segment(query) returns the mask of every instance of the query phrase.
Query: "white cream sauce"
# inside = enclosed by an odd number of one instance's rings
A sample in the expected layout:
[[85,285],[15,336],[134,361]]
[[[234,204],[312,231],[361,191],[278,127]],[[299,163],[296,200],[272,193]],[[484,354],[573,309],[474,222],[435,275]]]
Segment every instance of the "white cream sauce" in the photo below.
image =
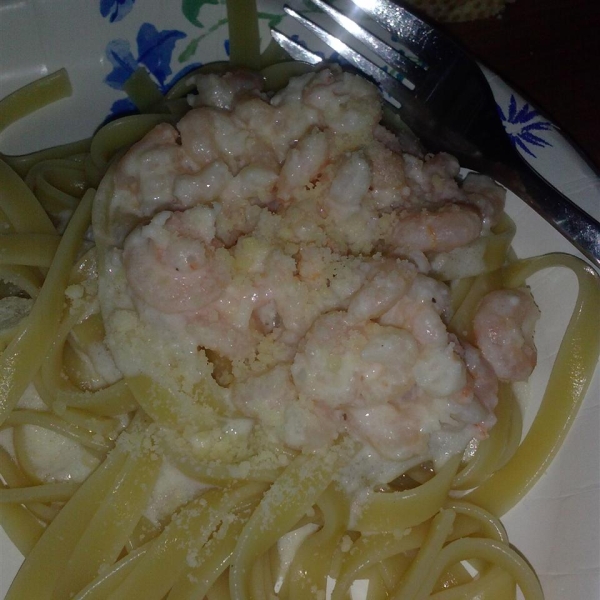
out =
[[[356,439],[383,464],[432,459],[438,464],[462,450],[471,439],[484,437],[494,422],[496,376],[476,347],[465,360],[466,347],[445,328],[451,312],[448,286],[429,277],[432,259],[478,240],[497,221],[503,204],[503,191],[490,180],[479,176],[457,184],[458,162],[445,154],[422,157],[400,152],[393,136],[380,128],[380,102],[375,87],[359,77],[332,68],[294,78],[288,87],[270,98],[261,92],[259,80],[248,75],[198,76],[198,88],[203,90],[176,128],[163,123],[132,147],[102,183],[94,216],[94,231],[100,254],[100,302],[110,348],[119,369],[128,376],[143,373],[187,395],[203,382],[235,418],[244,417],[267,432],[268,437],[296,450],[307,451],[326,446],[345,434]],[[374,471],[385,477],[388,467]]]

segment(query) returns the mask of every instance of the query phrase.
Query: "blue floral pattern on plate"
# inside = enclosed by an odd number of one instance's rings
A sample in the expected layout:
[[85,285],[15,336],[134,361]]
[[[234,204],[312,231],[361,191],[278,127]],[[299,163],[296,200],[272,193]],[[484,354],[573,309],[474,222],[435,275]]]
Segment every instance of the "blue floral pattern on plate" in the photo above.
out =
[[[137,48],[137,59],[133,55],[129,41],[121,39],[116,39],[109,42],[106,48],[106,55],[113,68],[105,78],[105,82],[111,87],[118,90],[122,90],[124,84],[140,65],[145,67],[156,82],[162,93],[166,92],[170,85],[192,66],[188,65],[173,77],[168,77],[172,74],[171,61],[176,42],[184,38],[187,34],[178,30],[157,30],[155,26],[149,23],[143,23],[140,27],[136,38]],[[127,99],[119,99],[111,106],[111,116],[135,110],[135,106]]]
[[100,0],[100,12],[103,17],[108,18],[111,23],[122,20],[130,12],[136,0]]
[[539,134],[544,131],[549,131],[553,129],[553,125],[549,122],[542,119],[539,112],[528,103],[526,102],[520,107],[514,94],[511,94],[508,106],[506,112],[498,104],[498,109],[500,117],[513,145],[532,157],[538,158],[532,149],[536,147],[540,148],[552,146],[550,142],[541,137]]
[[116,89],[122,89],[124,83],[139,66],[144,66],[156,80],[162,91],[165,91],[168,76],[172,73],[171,64],[171,58],[176,42],[186,37],[184,32],[176,30],[166,30],[158,31],[155,26],[149,23],[143,23],[140,27],[136,38],[138,54],[137,60],[133,55],[128,41],[119,39],[110,41],[106,49],[106,55],[113,66],[113,70],[108,74],[105,80],[110,86]]

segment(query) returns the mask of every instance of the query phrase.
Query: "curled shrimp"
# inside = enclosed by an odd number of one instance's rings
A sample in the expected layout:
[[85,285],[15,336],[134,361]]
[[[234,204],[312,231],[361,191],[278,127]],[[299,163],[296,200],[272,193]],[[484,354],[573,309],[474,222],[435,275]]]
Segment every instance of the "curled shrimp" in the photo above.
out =
[[443,318],[449,316],[450,306],[450,296],[448,288],[442,283],[417,273],[406,294],[378,319],[381,324],[404,328],[411,332],[422,346],[443,347],[449,343],[448,333]]
[[486,407],[489,411],[493,411],[497,404],[498,400],[498,379],[492,367],[479,350],[466,342],[459,343],[464,351],[464,361],[471,379],[471,383],[474,394],[481,404]]
[[527,379],[535,367],[537,360],[537,353],[533,338],[535,324],[539,317],[540,312],[530,293],[523,288],[513,290],[498,290],[488,293],[479,304],[473,322],[473,328],[477,345],[500,379],[514,381],[522,381]]
[[409,389],[413,383],[412,368],[417,360],[418,350],[417,342],[409,332],[398,328],[379,325],[373,322],[354,324],[344,311],[326,313],[317,319],[305,337],[290,369],[297,389],[304,397],[336,408],[347,405],[369,405],[385,403]]
[[437,210],[426,210],[400,217],[394,228],[391,238],[392,244],[399,253],[408,250],[424,252],[447,252],[455,248],[466,245],[479,237],[482,227],[482,220],[477,210],[470,206],[459,204],[449,204]]
[[149,224],[135,229],[125,240],[123,258],[127,280],[134,294],[156,309],[168,314],[199,310],[217,299],[230,281],[231,276],[225,256],[218,253],[210,243],[214,236],[215,209],[199,206],[180,213],[165,211],[157,214]]
[[201,106],[209,106],[229,111],[239,99],[245,95],[251,97],[260,95],[264,86],[264,79],[260,74],[252,71],[239,69],[219,75],[212,73],[202,73],[192,78],[198,91],[197,96],[188,96],[188,102],[192,107]]
[[290,150],[282,167],[278,183],[279,197],[288,201],[297,191],[309,185],[317,176],[328,159],[328,143],[326,134],[316,129],[299,140],[298,144]]
[[462,188],[466,195],[467,202],[476,206],[483,218],[483,226],[488,229],[499,223],[504,208],[506,191],[492,179],[485,175],[474,173],[469,173],[465,179]]

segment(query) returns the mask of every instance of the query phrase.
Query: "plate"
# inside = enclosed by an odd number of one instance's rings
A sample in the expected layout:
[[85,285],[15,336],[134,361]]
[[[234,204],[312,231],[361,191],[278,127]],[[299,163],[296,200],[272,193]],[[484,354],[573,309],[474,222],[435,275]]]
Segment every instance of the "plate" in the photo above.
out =
[[[73,96],[44,109],[4,131],[0,138],[0,152],[21,153],[89,136],[105,119],[131,108],[121,86],[129,74],[141,65],[146,67],[158,85],[165,89],[191,69],[203,63],[228,59],[228,31],[223,0],[164,0],[155,3],[137,0],[94,0],[84,3],[79,0],[0,0],[0,97],[37,78],[66,66],[74,89]],[[533,490],[504,519],[512,542],[532,563],[544,586],[547,600],[600,598],[600,379],[597,369],[587,397],[559,455]],[[535,108],[491,72],[485,71],[495,96],[507,131],[518,149],[536,170],[593,216],[600,220],[600,180],[567,142],[558,129]],[[531,419],[572,306],[576,290],[570,274],[557,269],[538,274],[530,283],[543,315],[536,334],[540,363],[527,389],[521,390],[526,422]],[[521,257],[556,251],[578,254],[560,235],[519,199],[509,194],[507,210],[519,226],[513,247]],[[260,0],[260,28],[264,47],[269,42],[268,28],[274,24],[330,57],[330,53],[281,15],[281,1]],[[0,529],[0,598],[4,596],[22,559]]]

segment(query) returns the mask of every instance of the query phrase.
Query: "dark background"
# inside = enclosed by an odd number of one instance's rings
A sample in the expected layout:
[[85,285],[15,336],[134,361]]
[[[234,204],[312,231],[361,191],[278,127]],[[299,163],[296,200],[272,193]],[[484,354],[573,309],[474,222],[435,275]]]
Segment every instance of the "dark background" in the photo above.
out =
[[579,146],[593,163],[600,170],[600,0],[517,0],[507,6],[502,16],[473,22],[445,24],[441,26],[459,39],[468,50],[535,105]]

